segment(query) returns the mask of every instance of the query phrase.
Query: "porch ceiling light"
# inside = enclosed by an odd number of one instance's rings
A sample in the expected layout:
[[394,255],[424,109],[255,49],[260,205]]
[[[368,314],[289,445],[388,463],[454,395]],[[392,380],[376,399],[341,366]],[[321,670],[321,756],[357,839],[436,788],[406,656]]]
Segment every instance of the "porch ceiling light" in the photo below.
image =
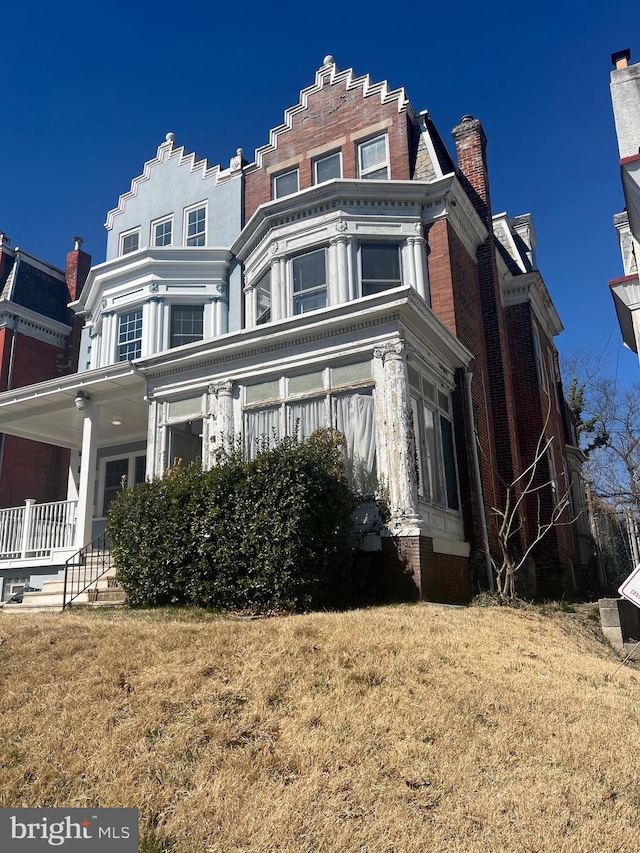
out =
[[117,419],[115,419],[111,421],[112,425],[118,426],[122,424],[122,421]]
[[77,409],[81,412],[85,410],[90,398],[84,391],[80,390],[77,393],[74,401]]

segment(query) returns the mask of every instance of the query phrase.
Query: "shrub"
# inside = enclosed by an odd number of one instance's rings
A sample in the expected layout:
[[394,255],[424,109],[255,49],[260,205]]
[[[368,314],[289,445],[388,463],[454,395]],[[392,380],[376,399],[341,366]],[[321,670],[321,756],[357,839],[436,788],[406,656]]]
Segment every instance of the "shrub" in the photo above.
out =
[[297,610],[341,604],[354,587],[349,545],[354,497],[343,474],[343,437],[333,430],[320,430],[305,442],[286,437],[272,449],[260,451],[255,459],[246,463],[237,452],[214,469],[203,473],[192,467],[170,469],[163,478],[121,492],[110,507],[107,528],[118,576],[132,606],[152,606],[190,603],[208,607]]

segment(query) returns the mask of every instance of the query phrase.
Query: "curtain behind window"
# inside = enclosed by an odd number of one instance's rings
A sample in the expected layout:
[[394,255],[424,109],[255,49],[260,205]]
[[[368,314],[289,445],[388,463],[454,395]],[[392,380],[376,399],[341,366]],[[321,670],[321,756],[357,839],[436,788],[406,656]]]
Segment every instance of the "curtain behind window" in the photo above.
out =
[[274,440],[279,438],[280,408],[272,408],[245,412],[246,432],[246,449],[248,458],[253,459],[264,444],[273,444]]
[[377,486],[376,453],[375,446],[375,427],[373,398],[371,394],[360,393],[336,397],[336,428],[346,436],[346,457],[345,462],[346,474],[352,489],[363,496],[375,493]]

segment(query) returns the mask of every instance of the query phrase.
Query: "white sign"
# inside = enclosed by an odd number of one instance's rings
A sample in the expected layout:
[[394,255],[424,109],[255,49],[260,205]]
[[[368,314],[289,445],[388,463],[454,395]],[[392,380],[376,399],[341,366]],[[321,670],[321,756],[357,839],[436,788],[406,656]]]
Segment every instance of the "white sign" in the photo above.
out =
[[619,594],[627,599],[640,608],[640,563],[623,583],[618,590]]

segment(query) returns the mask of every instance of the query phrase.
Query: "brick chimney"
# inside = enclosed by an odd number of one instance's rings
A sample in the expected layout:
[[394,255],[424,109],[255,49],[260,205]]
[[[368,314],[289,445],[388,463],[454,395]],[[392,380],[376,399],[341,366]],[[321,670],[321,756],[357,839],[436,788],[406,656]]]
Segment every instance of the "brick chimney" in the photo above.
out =
[[[84,240],[80,237],[74,237],[74,250],[69,252],[66,259],[66,282],[70,302],[78,299],[85,283],[91,266],[91,256],[80,249]],[[65,375],[77,371],[82,330],[84,321],[80,316],[73,314],[71,320],[72,330],[68,339],[64,358],[61,363],[60,368],[61,374]]]
[[488,388],[494,420],[494,430],[498,471],[503,483],[512,483],[520,472],[520,465],[508,342],[504,312],[501,301],[492,218],[486,153],[487,139],[480,120],[466,114],[452,132],[456,147],[458,163],[458,177],[476,211],[488,232],[486,240],[477,250],[478,283],[482,313],[480,320],[487,356],[488,378]]
[[469,114],[461,118],[460,124],[452,130],[452,135],[455,142],[460,179],[467,192],[474,207],[488,230],[492,230],[488,174],[486,155],[487,139],[480,121]]
[[74,250],[67,253],[66,266],[66,281],[69,294],[69,300],[74,301],[78,299],[88,275],[91,265],[91,256],[80,249],[84,240],[80,237],[74,237]]

